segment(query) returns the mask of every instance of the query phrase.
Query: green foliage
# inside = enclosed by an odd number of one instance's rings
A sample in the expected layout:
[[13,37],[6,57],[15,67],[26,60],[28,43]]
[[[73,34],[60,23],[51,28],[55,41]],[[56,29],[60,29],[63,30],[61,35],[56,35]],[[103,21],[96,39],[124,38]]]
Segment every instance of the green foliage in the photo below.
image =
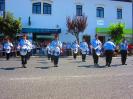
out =
[[118,44],[122,41],[122,39],[125,35],[124,36],[124,31],[125,25],[120,23],[116,24],[111,24],[109,28],[110,32],[109,33],[111,37],[117,45]]
[[11,13],[7,12],[6,14],[5,12],[5,17],[0,17],[0,32],[4,34],[4,36],[6,36],[7,38],[7,36],[14,39],[15,38],[17,33],[20,33],[22,28],[21,21],[20,19],[15,19]]

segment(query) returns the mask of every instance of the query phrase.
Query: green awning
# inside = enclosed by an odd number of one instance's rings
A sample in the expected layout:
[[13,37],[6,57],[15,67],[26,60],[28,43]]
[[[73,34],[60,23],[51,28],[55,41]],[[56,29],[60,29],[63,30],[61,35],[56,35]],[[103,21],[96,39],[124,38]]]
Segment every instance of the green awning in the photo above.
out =
[[124,33],[127,34],[132,34],[132,29],[124,29]]
[[96,28],[96,33],[103,34],[107,34],[109,32],[109,28]]
[[37,35],[36,38],[41,39],[54,39],[54,38],[53,34],[52,36],[42,35]]
[[[109,32],[109,28],[96,28],[96,33],[101,34],[107,34]],[[124,29],[124,33],[127,34],[132,34],[132,29]]]

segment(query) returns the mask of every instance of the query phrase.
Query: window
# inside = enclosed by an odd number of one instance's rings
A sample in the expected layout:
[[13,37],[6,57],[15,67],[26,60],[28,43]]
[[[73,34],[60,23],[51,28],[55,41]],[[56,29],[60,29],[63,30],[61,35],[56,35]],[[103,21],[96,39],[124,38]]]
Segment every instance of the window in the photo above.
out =
[[0,2],[0,11],[3,11],[3,3]]
[[102,18],[104,18],[104,8],[102,7],[97,7],[96,12],[97,17]]
[[0,0],[0,11],[4,11],[5,7],[5,1],[4,0]]
[[51,4],[45,3],[43,3],[43,14],[51,14]]
[[39,3],[33,3],[32,9],[32,13],[37,14],[41,14],[41,2],[37,2]]
[[117,9],[117,19],[122,19],[122,9],[118,8]]
[[78,16],[82,16],[82,5],[76,5],[76,15]]

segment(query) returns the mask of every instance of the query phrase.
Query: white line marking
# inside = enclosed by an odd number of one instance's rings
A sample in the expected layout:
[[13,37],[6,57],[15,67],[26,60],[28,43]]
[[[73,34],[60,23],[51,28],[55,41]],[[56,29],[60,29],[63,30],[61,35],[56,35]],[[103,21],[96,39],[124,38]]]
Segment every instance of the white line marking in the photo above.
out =
[[129,76],[133,76],[133,73],[125,73],[121,74],[116,74],[118,75],[114,74],[108,74],[94,75],[81,75],[77,76],[79,75],[69,76],[48,76],[34,77],[22,77],[16,78],[18,77],[14,78],[9,78],[7,77],[3,78],[5,77],[0,78],[0,81],[6,80],[7,81],[9,80],[12,81],[16,80],[14,81],[21,80],[44,80],[44,79],[48,80],[61,79],[72,79],[85,78],[94,78],[92,77],[96,78],[97,76],[97,78],[104,77],[120,77]]

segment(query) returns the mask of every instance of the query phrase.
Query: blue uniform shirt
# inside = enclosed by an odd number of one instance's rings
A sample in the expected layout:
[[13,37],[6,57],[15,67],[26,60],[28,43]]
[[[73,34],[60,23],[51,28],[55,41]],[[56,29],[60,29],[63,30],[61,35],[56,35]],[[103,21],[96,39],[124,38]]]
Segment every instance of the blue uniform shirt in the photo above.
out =
[[88,44],[86,42],[82,42],[80,45],[80,49],[83,50],[81,49],[86,49],[84,50],[88,49]]
[[104,45],[104,49],[106,50],[110,50],[114,51],[116,46],[112,41],[107,41]]
[[4,49],[11,49],[12,46],[13,48],[13,44],[9,42],[6,42],[4,45]]
[[78,49],[79,47],[78,43],[75,43],[75,41],[72,45],[71,49],[72,49],[74,53],[78,53]]
[[101,41],[97,39],[94,39],[91,43],[92,47],[95,49],[96,49],[100,46],[102,45]]
[[19,44],[22,48],[25,44],[27,47],[28,43],[27,40],[21,39],[19,43]]
[[81,42],[80,45],[81,53],[84,54],[88,54],[89,50],[88,45],[86,42]]
[[128,45],[126,41],[124,43],[123,41],[120,45],[120,50],[128,50]]
[[73,49],[78,49],[79,47],[78,43],[73,43],[71,47]]
[[58,40],[53,40],[50,45],[50,46],[54,48],[58,46],[61,48],[62,48],[62,43]]
[[61,50],[62,49],[62,45],[61,41],[57,40],[53,40],[50,45],[50,49],[51,55],[54,55],[55,48],[58,46]]

